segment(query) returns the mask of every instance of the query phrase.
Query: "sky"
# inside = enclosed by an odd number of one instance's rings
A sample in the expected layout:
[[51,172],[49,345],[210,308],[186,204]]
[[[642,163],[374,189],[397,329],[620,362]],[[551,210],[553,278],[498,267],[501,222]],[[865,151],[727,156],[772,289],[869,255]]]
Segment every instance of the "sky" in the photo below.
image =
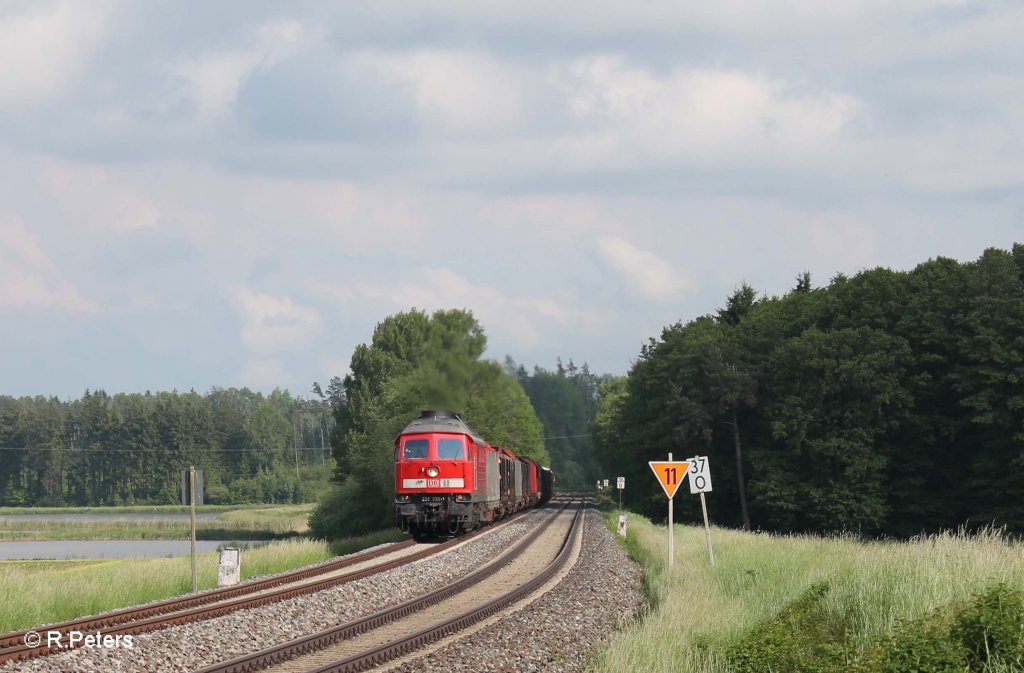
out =
[[742,281],[769,295],[785,293],[805,269],[817,285],[879,265],[904,270],[937,255],[973,261],[988,247],[1008,249],[1024,236],[1024,4],[944,0],[758,0],[601,2],[596,0],[263,2],[3,0],[0,4],[0,394],[78,397],[87,389],[129,392],[240,386],[309,395],[312,382],[345,375],[354,346],[370,341],[376,323],[403,309],[469,308],[487,331],[487,357],[552,368],[560,356],[602,373],[625,374],[647,340],[667,325],[715,311]]

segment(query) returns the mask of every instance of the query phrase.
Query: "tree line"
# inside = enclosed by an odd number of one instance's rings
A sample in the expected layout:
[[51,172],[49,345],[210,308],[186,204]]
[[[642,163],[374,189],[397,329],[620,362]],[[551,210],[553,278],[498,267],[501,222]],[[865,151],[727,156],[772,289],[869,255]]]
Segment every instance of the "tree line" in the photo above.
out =
[[281,389],[266,396],[248,389],[215,388],[204,395],[192,391],[109,395],[102,390],[88,391],[78,400],[61,401],[56,398],[0,396],[0,506],[89,506],[143,504],[172,504],[180,502],[180,471],[192,464],[204,471],[207,503],[271,502],[308,502],[317,498],[328,482],[330,437],[334,427],[330,401],[341,381],[335,381],[326,393],[315,384],[313,399],[300,399]]
[[[795,288],[781,297],[764,297],[744,283],[716,313],[665,327],[658,339],[651,338],[626,377],[605,384],[593,428],[596,456],[608,469],[632,478],[624,497],[630,506],[653,516],[664,516],[664,496],[650,485],[647,461],[701,454],[711,457],[715,491],[708,504],[717,523],[781,531],[844,531],[903,536],[941,529],[994,525],[1024,531],[1024,369],[1024,246],[1016,243],[1010,251],[990,249],[972,263],[937,257],[905,272],[879,268],[833,278],[826,287],[813,288],[809,273],[799,275]],[[684,511],[695,520],[700,508],[684,500]]]
[[[207,503],[325,501],[314,521],[314,531],[332,538],[391,525],[393,491],[392,447],[395,435],[423,408],[445,408],[462,412],[488,440],[552,466],[563,489],[587,488],[599,471],[591,451],[589,426],[598,405],[600,385],[612,377],[592,375],[587,365],[558,362],[554,372],[535,366],[532,373],[508,357],[503,366],[482,358],[487,336],[470,312],[455,310],[427,314],[416,310],[388,317],[377,326],[370,343],[355,348],[348,377],[333,378],[325,391],[315,382],[310,400],[277,389],[268,396],[245,388],[214,388],[205,394],[170,392],[130,394],[87,391],[80,399],[63,401],[56,398],[0,396],[0,506],[88,506],[177,503],[180,497],[180,470],[194,464],[205,472]],[[338,485],[328,497],[331,479]]]
[[590,433],[590,423],[594,418],[602,384],[612,380],[612,375],[594,375],[586,363],[578,367],[571,358],[565,366],[559,358],[553,372],[536,365],[531,374],[525,367],[506,355],[504,366],[507,372],[514,375],[526,393],[543,428],[545,445],[551,457],[551,466],[557,476],[559,489],[566,491],[590,490],[602,472],[594,457]]

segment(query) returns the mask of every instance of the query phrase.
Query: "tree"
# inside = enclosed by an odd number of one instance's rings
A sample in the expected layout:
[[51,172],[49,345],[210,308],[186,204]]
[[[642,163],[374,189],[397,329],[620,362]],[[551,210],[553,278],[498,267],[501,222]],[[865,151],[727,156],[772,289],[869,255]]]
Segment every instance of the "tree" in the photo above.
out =
[[[341,489],[324,501],[310,520],[314,534],[327,539],[387,526],[393,515],[393,441],[404,425],[423,409],[447,409],[463,412],[471,424],[492,444],[504,446],[546,464],[550,461],[542,440],[542,428],[520,384],[497,363],[481,360],[487,342],[484,331],[469,311],[442,310],[429,315],[415,310],[390,316],[377,325],[370,344],[357,345],[352,357],[349,376],[345,376],[343,401],[333,406],[338,428],[331,445],[335,463],[334,479]],[[347,522],[346,531],[336,528],[341,519]]]
[[760,519],[773,528],[788,530],[860,530],[875,532],[883,530],[887,513],[885,470],[893,451],[890,439],[906,413],[910,398],[901,385],[910,350],[903,340],[869,328],[847,329],[823,332],[814,328],[780,345],[772,355],[763,392],[770,430],[771,445],[756,456],[757,479],[750,483]]

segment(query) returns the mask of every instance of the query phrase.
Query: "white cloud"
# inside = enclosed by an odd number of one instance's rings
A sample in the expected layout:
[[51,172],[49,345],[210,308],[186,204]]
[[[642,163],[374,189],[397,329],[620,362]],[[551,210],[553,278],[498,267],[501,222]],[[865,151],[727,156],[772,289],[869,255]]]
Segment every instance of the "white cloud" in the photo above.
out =
[[527,105],[528,75],[510,65],[477,53],[435,50],[422,50],[411,52],[361,52],[350,58],[352,66],[409,88],[419,114],[427,123],[458,133],[463,132],[492,131],[512,125],[520,119]]
[[96,303],[82,297],[76,288],[61,275],[57,267],[42,247],[38,236],[29,230],[18,216],[0,214],[0,307],[27,308],[54,308],[77,313],[98,313],[100,309]]
[[581,158],[588,162],[598,158],[606,162],[634,164],[667,159],[689,163],[765,159],[786,163],[805,155],[818,156],[834,144],[852,121],[861,105],[853,96],[822,90],[807,90],[789,83],[739,71],[681,68],[663,76],[627,65],[615,57],[586,57],[551,75],[563,89],[569,111],[588,128],[581,141],[574,140],[566,147],[579,146]]
[[241,374],[238,379],[238,384],[250,388],[268,390],[282,386],[282,382],[290,381],[292,377],[283,361],[278,359],[254,359],[247,361]]
[[0,17],[0,104],[11,106],[33,105],[66,95],[88,62],[93,50],[105,33],[108,9],[106,2],[93,2],[87,3],[66,1],[54,3],[29,3],[30,11]]
[[76,228],[80,227],[91,231],[121,234],[140,229],[156,228],[160,215],[159,209],[137,191],[102,168],[85,166],[51,159],[43,165],[41,176],[51,195],[64,212],[70,225]]
[[308,49],[313,38],[307,35],[303,25],[297,21],[272,21],[262,25],[251,39],[254,43],[252,47],[230,51],[213,52],[181,60],[173,70],[185,82],[186,96],[194,102],[202,119],[217,119],[229,113],[237,99],[238,93],[245,81],[259,68],[275,64],[287,58],[300,49]]
[[289,298],[257,293],[243,287],[233,287],[228,293],[244,317],[242,343],[247,350],[258,353],[270,353],[295,350],[306,345],[323,330],[322,320],[316,308],[298,304]]
[[393,309],[404,310],[415,308],[431,312],[442,309],[462,308],[471,310],[492,338],[497,335],[524,348],[540,346],[552,330],[591,329],[601,326],[607,317],[599,310],[575,308],[570,302],[546,296],[511,296],[492,286],[472,283],[450,269],[435,267],[419,267],[411,279],[380,283],[356,282],[341,288],[318,283],[315,287],[320,294],[342,304],[373,304],[376,308],[383,304]]
[[603,237],[598,240],[598,250],[602,259],[622,280],[633,295],[639,298],[652,301],[669,301],[678,300],[681,292],[688,288],[688,284],[683,277],[674,271],[670,264],[653,253],[636,247],[618,237]]

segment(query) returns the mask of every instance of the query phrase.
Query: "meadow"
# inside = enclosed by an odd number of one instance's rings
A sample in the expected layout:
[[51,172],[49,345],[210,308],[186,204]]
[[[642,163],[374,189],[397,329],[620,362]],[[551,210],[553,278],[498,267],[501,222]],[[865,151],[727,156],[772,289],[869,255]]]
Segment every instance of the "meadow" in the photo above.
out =
[[[191,560],[186,556],[168,558],[52,561],[2,561],[0,567],[0,633],[51,623],[191,592]],[[286,570],[322,561],[333,556],[325,543],[305,540],[288,540],[242,552],[242,579]],[[198,554],[198,582],[200,590],[216,587],[218,553]]]
[[781,536],[712,528],[716,565],[709,566],[702,527],[676,526],[674,568],[667,569],[667,529],[630,514],[626,550],[642,565],[651,609],[623,630],[593,666],[595,671],[611,673],[629,671],[705,673],[875,671],[943,673],[947,671],[1024,672],[1024,546],[992,530],[978,535],[944,534],[905,541],[867,542],[848,537]]
[[[189,535],[188,507],[174,506],[154,506],[149,507],[67,508],[0,508],[0,515],[35,514],[66,518],[10,520],[0,521],[0,540],[50,540],[93,539],[116,540],[147,539],[187,539]],[[197,520],[197,538],[202,539],[260,540],[289,537],[304,533],[308,527],[308,519],[314,504],[258,506],[208,506],[196,507],[199,514],[217,514],[216,518]],[[180,516],[172,520],[145,520],[147,514],[175,514]],[[103,515],[95,518],[73,518],[64,515]]]

